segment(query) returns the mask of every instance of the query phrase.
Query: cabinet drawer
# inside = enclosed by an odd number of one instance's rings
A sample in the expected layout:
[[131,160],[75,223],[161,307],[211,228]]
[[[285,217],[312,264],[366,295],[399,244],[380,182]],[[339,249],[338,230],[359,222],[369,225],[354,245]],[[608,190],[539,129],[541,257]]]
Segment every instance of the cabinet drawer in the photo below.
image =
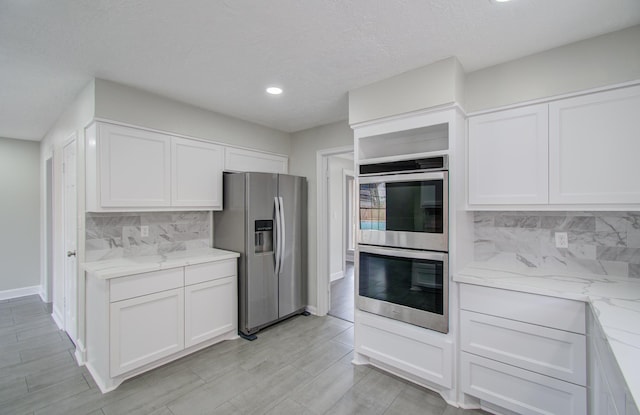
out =
[[586,388],[488,359],[464,352],[461,353],[462,375],[461,383],[463,392],[495,405],[502,407],[520,414],[534,414],[583,415],[587,413],[586,394]]
[[184,272],[182,267],[176,268],[139,274],[111,279],[110,282],[110,302],[114,302],[176,288],[183,287],[184,283]]
[[586,336],[573,333],[463,310],[461,314],[461,347],[465,351],[580,385],[586,386]]
[[460,308],[467,310],[506,318],[581,334],[585,334],[585,306],[583,302],[563,299],[540,295],[486,287],[468,284],[461,284],[460,291]]
[[185,285],[190,285],[204,282],[231,276],[236,276],[237,271],[236,270],[237,263],[236,258],[229,260],[192,265],[185,267]]

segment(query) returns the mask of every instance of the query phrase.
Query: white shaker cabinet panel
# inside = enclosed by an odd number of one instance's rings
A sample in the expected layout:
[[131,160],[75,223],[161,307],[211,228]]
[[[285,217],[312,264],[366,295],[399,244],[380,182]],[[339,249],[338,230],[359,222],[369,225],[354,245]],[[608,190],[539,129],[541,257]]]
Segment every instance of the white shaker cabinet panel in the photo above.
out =
[[169,356],[184,349],[184,288],[180,288],[116,302],[110,304],[110,376],[113,377],[135,369],[164,357]]
[[288,174],[288,158],[284,156],[230,147],[225,148],[225,170],[235,172],[258,172]]
[[640,149],[640,85],[553,102],[549,104],[550,180],[550,202],[566,204],[640,204],[640,186],[637,181],[640,176],[640,164],[637,160]]
[[237,330],[237,278],[234,276],[192,285],[185,287],[185,347],[189,347],[228,332]]
[[194,140],[173,137],[171,146],[172,150],[171,191],[171,202],[173,206],[190,207],[208,207],[215,210],[222,210],[222,176],[224,157],[224,147],[215,144]]
[[461,356],[462,373],[461,380],[462,391],[471,395],[519,414],[528,415],[547,415],[551,414],[562,415],[583,415],[587,413],[586,388],[571,383],[558,380],[506,364],[463,352]]
[[468,122],[469,194],[469,204],[485,205],[500,204],[546,204],[548,200],[548,107],[546,103],[470,117]]
[[122,207],[171,206],[170,178],[171,141],[169,136],[152,132],[108,124],[99,124],[98,129],[100,192],[100,202],[102,207]]
[[586,343],[584,335],[569,332],[483,314],[462,310],[460,315],[461,321],[461,348],[466,351],[559,379],[581,385],[586,387]]

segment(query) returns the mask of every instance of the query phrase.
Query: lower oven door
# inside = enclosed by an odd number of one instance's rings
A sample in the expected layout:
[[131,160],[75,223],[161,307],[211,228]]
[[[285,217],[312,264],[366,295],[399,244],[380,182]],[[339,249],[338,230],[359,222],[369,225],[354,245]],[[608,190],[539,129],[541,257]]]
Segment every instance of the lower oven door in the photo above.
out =
[[357,307],[361,310],[373,313],[444,333],[448,333],[448,254],[429,251],[420,251],[363,245],[359,245],[357,260]]

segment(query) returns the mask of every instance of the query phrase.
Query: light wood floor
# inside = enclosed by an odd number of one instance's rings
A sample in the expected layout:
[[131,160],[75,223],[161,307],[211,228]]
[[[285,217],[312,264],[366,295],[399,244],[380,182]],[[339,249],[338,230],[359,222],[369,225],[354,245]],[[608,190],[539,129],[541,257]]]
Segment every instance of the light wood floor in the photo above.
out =
[[50,316],[50,310],[36,295],[17,299],[0,301],[0,414],[90,414],[94,415],[127,414],[177,415],[186,414],[240,414],[249,413],[286,414],[410,414],[467,415],[484,413],[479,411],[463,411],[449,406],[436,394],[369,367],[359,367],[351,365],[353,328],[351,323],[331,317],[299,316],[260,332],[255,342],[240,340],[224,342],[127,381],[111,393],[101,394],[86,369],[77,366],[72,356],[73,346],[65,334],[57,329]]

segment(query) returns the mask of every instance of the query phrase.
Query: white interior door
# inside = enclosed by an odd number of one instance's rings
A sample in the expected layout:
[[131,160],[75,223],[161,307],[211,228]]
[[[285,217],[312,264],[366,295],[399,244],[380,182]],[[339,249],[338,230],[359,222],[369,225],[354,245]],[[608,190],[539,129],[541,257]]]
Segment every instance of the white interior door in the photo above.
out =
[[77,259],[76,255],[77,245],[77,199],[76,176],[76,152],[77,140],[74,138],[64,146],[63,153],[63,185],[64,189],[63,196],[64,238],[64,251],[65,255],[64,270],[64,328],[74,342],[77,340]]

